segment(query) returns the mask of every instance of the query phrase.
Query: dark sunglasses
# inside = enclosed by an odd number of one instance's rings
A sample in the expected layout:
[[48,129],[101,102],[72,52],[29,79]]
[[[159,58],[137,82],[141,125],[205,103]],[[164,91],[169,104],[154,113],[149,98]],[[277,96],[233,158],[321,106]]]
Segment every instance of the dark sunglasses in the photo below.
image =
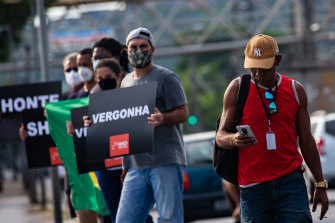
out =
[[271,90],[269,90],[265,92],[265,98],[269,100],[273,100],[272,101],[269,105],[268,107],[269,109],[270,114],[277,113],[278,111],[277,107],[275,103],[273,94],[272,94]]
[[76,67],[72,67],[74,68],[68,68],[64,71],[68,73],[72,71],[71,70],[75,71],[76,73],[78,70],[78,68]]

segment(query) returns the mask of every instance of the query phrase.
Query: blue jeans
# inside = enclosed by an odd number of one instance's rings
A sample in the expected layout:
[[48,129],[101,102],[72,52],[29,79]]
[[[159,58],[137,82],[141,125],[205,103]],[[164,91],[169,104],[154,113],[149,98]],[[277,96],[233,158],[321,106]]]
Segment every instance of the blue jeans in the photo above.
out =
[[98,182],[100,186],[105,202],[110,213],[111,218],[113,223],[115,222],[117,210],[118,208],[122,186],[120,179],[121,174],[123,170],[113,170],[109,171],[104,169],[104,170],[95,171],[95,175],[97,176]]
[[309,223],[313,221],[310,213],[308,197],[305,182],[301,171],[298,170],[288,175],[272,181],[265,182],[246,188],[240,188],[241,198],[240,211],[242,223],[262,223],[266,222],[289,223]]
[[159,216],[158,223],[183,223],[183,206],[182,202],[183,186],[183,177],[184,167],[177,165],[165,165],[156,167],[143,169],[138,169],[130,168],[127,173],[124,182],[116,220],[117,223],[144,223],[148,214],[156,201],[156,206]]

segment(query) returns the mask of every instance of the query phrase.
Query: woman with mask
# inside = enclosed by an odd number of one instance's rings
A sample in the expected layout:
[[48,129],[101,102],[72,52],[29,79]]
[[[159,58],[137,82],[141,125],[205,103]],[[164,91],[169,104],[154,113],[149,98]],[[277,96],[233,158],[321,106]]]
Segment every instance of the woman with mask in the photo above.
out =
[[[122,187],[122,184],[120,179],[122,172],[121,166],[117,166],[119,167],[115,167],[98,171],[95,171],[101,189],[107,205],[111,215],[112,221],[115,222],[116,215]],[[113,59],[102,59],[97,65],[95,69],[95,79],[98,84],[92,89],[91,93],[107,90],[119,88],[123,77],[122,70],[118,63]],[[147,219],[146,223],[152,223],[152,219],[150,215]],[[88,119],[88,116],[84,116],[84,119]]]
[[[122,184],[120,178],[122,171],[122,166],[116,166],[108,169],[99,170],[94,172],[96,176],[109,212],[113,223],[115,222],[118,205],[122,188]],[[112,59],[102,59],[97,65],[94,72],[95,74],[95,80],[98,84],[92,89],[91,93],[119,88],[122,78],[121,68],[117,62]]]
[[[122,184],[120,178],[122,171],[121,166],[117,166],[112,168],[95,171],[102,193],[111,217],[112,222],[115,222],[115,219],[119,201],[121,192]],[[96,67],[94,73],[94,82],[98,84],[92,89],[90,93],[94,93],[106,90],[110,90],[112,89],[119,88],[122,78],[122,74],[121,69],[118,63],[112,59],[102,59]],[[74,133],[74,129],[72,124],[68,122],[68,132],[70,135]],[[104,220],[105,223],[105,217]]]
[[[92,85],[86,82],[87,88],[84,92],[85,87],[81,89],[82,97],[88,96],[89,93],[93,93],[105,90],[113,89],[118,87],[125,72],[128,72],[128,61],[126,53],[122,53],[124,46],[117,41],[111,38],[103,38],[94,44],[91,58],[92,70],[94,70],[94,79],[92,71],[92,78],[90,82]],[[122,185],[120,181],[122,170],[121,166],[115,167],[106,170],[95,171],[105,202],[109,211],[112,222],[115,222],[116,213],[121,192]],[[80,76],[81,80],[88,79],[84,73],[88,73],[88,69],[83,69],[84,65],[83,63],[81,67],[78,63]],[[72,135],[74,132],[74,128],[71,122],[67,122],[68,135]],[[119,64],[123,63],[122,70]],[[100,60],[102,63],[99,67],[96,65],[100,64]],[[93,85],[94,81],[95,87],[89,88]],[[108,222],[107,219],[104,218],[104,222]]]
[[[96,82],[94,78],[93,66],[91,58],[92,58],[92,49],[90,48],[85,48],[78,53],[76,58],[78,77],[80,81],[84,83],[82,88],[80,89],[69,97],[67,98],[70,99],[86,97],[90,94],[89,93],[96,84]],[[94,211],[90,210],[75,210],[77,217],[78,215],[79,221],[81,223],[98,223],[98,213]],[[67,122],[67,126],[73,128],[73,126],[71,122]],[[103,222],[108,223],[108,220]]]

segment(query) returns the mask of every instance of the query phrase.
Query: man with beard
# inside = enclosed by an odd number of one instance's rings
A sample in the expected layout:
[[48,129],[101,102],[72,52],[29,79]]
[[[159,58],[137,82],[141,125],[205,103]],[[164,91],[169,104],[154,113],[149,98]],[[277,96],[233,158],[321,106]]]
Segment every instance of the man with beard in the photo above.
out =
[[155,49],[151,32],[145,28],[139,28],[131,31],[127,37],[126,41],[128,57],[130,63],[133,67],[134,71],[126,76],[121,83],[121,87],[127,87],[155,82],[157,83],[156,102],[155,112],[148,119],[148,124],[154,126],[154,152],[125,156],[123,159],[123,168],[126,173],[117,214],[117,223],[123,223],[144,222],[147,215],[155,202],[160,217],[158,222],[174,222],[178,223],[183,222],[183,206],[182,202],[183,186],[183,176],[184,168],[187,164],[182,135],[182,130],[181,123],[186,121],[189,115],[186,97],[179,77],[171,71],[163,67],[153,64],[152,59]]

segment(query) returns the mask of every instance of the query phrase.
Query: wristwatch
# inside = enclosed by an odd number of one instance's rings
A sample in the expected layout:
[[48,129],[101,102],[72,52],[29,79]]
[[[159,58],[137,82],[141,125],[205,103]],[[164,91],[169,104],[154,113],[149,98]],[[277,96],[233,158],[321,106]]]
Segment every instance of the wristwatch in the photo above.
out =
[[328,188],[328,183],[325,179],[324,181],[318,182],[315,183],[315,188],[326,188],[324,189]]

